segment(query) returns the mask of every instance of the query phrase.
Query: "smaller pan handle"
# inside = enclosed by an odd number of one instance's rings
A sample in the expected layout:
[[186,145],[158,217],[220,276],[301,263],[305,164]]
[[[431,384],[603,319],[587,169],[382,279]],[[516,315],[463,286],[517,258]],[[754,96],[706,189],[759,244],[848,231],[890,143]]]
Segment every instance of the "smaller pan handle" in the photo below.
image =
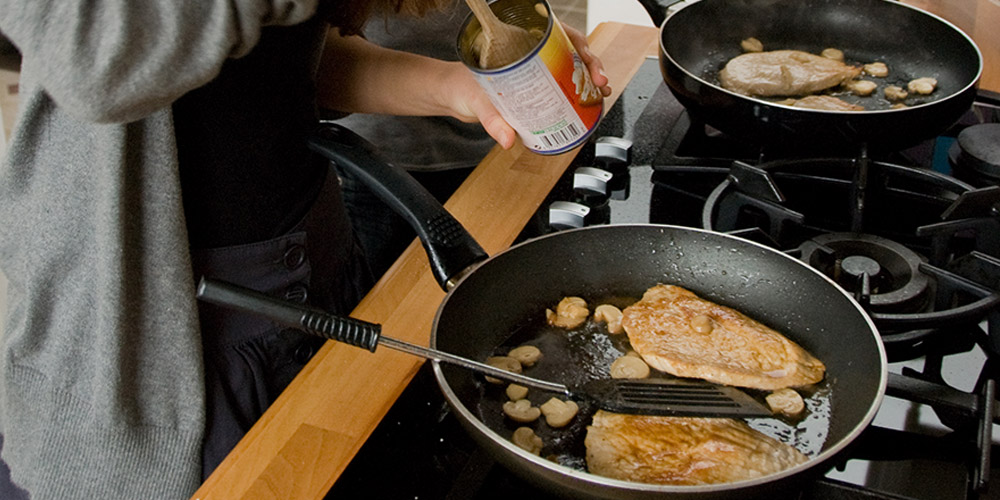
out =
[[383,201],[389,205],[412,226],[418,235],[427,253],[434,276],[440,286],[447,291],[468,271],[489,256],[461,224],[418,182],[403,169],[390,165],[371,143],[340,125],[324,123],[309,140],[310,149],[350,172],[360,179]]
[[649,15],[655,27],[659,27],[663,24],[666,18],[669,7],[676,3],[680,3],[683,0],[639,0],[639,2]]

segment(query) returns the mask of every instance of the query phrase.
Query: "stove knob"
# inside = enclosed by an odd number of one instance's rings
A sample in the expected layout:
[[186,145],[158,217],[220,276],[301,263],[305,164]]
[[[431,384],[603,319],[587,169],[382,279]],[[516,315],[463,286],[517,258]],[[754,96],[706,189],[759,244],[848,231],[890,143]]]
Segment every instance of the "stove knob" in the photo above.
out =
[[590,207],[576,202],[557,201],[550,204],[548,212],[549,216],[549,227],[555,231],[584,227],[586,224],[586,219],[591,211]]
[[593,207],[606,203],[609,197],[609,183],[613,177],[611,173],[605,170],[592,167],[580,167],[574,171],[573,182],[573,189],[576,200],[575,200],[588,206]]
[[612,199],[619,200],[624,200],[628,198],[630,185],[629,168],[632,162],[632,141],[618,137],[606,136],[595,140],[595,156],[594,160],[597,165],[613,174],[613,178],[608,184],[608,191]]
[[632,161],[632,141],[623,138],[610,136],[598,138],[595,142],[595,162],[602,168],[610,172],[615,176],[626,173]]

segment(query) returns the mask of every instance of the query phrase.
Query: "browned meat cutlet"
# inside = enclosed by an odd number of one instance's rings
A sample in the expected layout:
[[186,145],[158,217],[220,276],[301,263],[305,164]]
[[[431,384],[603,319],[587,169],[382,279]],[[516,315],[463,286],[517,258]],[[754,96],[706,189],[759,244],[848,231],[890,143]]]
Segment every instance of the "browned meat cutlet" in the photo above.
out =
[[776,102],[778,103],[801,108],[831,111],[863,111],[865,107],[853,104],[833,96],[823,95],[813,95],[800,98],[791,98]]
[[856,77],[861,73],[861,68],[850,66],[836,60],[796,50],[778,50],[774,51],[742,54],[730,60],[720,72],[719,79],[724,88],[745,95],[759,97],[788,96],[804,96],[835,87]]
[[592,425],[588,427],[585,440],[586,460],[589,472],[606,477],[643,483],[680,485],[716,484],[756,478],[775,473],[807,461],[807,457],[794,448],[752,429],[744,422],[731,419],[676,417],[659,417],[610,413],[602,410],[595,413]]
[[624,310],[622,323],[632,347],[651,367],[681,377],[701,378],[720,384],[768,390],[809,385],[821,381],[825,372],[824,364],[798,345],[776,331],[735,310],[703,299],[686,289],[671,285],[657,285],[646,291],[642,299]]

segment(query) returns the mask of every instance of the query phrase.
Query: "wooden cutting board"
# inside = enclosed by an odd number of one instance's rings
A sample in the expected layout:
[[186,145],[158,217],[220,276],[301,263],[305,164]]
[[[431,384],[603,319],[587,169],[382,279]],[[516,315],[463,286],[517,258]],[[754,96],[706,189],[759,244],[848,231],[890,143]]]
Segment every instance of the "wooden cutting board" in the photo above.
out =
[[[423,360],[380,347],[376,353],[334,342],[327,343],[194,495],[195,499],[316,499],[324,496],[418,370]],[[547,157],[527,151],[518,143],[512,150],[493,149],[445,205],[490,255],[509,247],[573,159],[578,151]],[[415,240],[351,315],[357,318],[382,324],[385,335],[421,345],[428,345],[434,315],[445,294],[433,280],[423,248]],[[589,36],[590,47],[603,61],[613,92],[604,104],[609,109],[646,58],[658,56],[658,29],[618,23],[602,23]]]

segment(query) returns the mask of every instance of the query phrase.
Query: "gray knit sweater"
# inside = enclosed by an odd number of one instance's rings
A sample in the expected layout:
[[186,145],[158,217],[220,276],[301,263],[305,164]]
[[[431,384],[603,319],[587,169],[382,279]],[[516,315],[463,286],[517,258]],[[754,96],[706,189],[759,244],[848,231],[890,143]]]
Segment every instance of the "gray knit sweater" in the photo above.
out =
[[9,279],[9,308],[0,345],[0,432],[4,436],[3,459],[10,465],[14,481],[29,491],[33,500],[82,498],[188,498],[200,482],[204,403],[201,348],[182,203],[170,104],[184,93],[213,79],[226,59],[244,54],[257,42],[262,25],[299,23],[314,13],[316,0],[0,0],[0,30],[17,45],[23,56],[20,93],[21,110],[0,175],[0,269]]

